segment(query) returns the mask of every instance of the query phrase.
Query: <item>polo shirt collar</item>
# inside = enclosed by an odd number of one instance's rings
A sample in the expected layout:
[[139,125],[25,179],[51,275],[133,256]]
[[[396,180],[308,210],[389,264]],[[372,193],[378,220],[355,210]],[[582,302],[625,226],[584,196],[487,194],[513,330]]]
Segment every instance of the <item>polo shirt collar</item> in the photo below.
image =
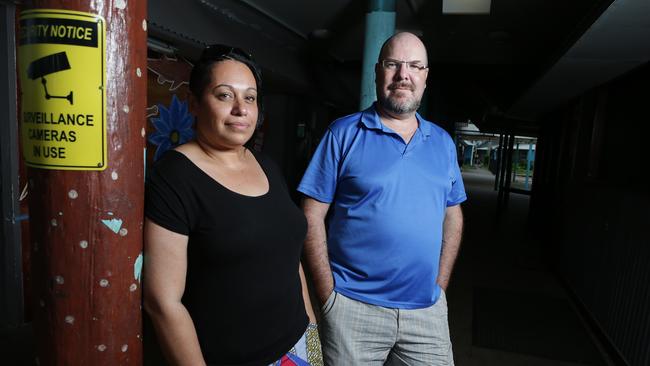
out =
[[366,128],[373,129],[377,129],[382,131],[386,131],[384,125],[382,124],[376,108],[376,101],[368,108],[362,112],[360,121]]
[[[376,101],[371,106],[362,112],[360,121],[366,128],[373,129],[377,129],[386,132],[386,128],[381,121],[376,108]],[[432,131],[431,124],[424,120],[416,111],[416,118],[418,121],[418,128],[423,136],[427,137],[431,135]]]
[[416,112],[416,117],[418,121],[418,127],[423,135],[423,136],[428,137],[432,134],[432,124],[429,122],[425,120]]

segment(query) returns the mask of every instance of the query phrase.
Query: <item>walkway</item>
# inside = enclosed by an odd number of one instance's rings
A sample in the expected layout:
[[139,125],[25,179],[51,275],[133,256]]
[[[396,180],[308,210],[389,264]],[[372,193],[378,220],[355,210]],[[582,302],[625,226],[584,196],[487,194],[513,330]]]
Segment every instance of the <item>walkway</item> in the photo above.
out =
[[457,366],[509,365],[548,366],[607,365],[571,304],[563,288],[542,262],[538,243],[525,234],[529,197],[512,193],[508,208],[501,215],[497,215],[493,176],[488,170],[467,170],[463,175],[469,199],[463,206],[465,215],[465,234],[464,241],[448,293],[450,314],[449,318]]

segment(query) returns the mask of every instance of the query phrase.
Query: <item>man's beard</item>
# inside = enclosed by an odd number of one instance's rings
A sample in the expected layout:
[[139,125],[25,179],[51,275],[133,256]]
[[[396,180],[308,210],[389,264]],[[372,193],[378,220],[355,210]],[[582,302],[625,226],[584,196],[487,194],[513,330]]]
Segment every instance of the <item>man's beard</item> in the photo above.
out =
[[[408,114],[414,112],[419,108],[421,100],[416,98],[415,96],[401,102],[397,100],[397,97],[386,96],[382,93],[378,93],[378,101],[382,108],[391,113],[400,115],[403,114]],[[394,90],[400,87],[407,86],[411,87],[412,92],[412,86],[408,85],[391,84],[387,89],[395,91]]]

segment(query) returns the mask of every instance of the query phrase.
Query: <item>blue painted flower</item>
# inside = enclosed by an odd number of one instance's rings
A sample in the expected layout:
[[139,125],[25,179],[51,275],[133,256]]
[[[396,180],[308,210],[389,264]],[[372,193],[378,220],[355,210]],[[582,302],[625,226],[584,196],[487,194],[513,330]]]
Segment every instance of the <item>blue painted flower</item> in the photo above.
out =
[[148,142],[158,146],[154,156],[154,162],[169,149],[185,143],[194,137],[194,131],[192,127],[194,119],[188,110],[188,103],[185,101],[180,101],[174,93],[169,109],[162,104],[158,104],[159,116],[150,119],[156,130],[148,136]]

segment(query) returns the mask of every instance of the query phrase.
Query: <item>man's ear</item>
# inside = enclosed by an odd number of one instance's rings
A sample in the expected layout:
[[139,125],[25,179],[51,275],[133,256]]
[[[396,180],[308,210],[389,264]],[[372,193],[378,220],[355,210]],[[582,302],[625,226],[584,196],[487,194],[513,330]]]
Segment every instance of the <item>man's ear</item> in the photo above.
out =
[[375,66],[374,71],[375,69],[375,82],[376,84],[377,80],[379,74],[381,70],[381,65],[378,63],[376,63]]
[[192,115],[196,116],[198,110],[198,106],[199,102],[192,92],[188,92],[189,110],[189,111]]

